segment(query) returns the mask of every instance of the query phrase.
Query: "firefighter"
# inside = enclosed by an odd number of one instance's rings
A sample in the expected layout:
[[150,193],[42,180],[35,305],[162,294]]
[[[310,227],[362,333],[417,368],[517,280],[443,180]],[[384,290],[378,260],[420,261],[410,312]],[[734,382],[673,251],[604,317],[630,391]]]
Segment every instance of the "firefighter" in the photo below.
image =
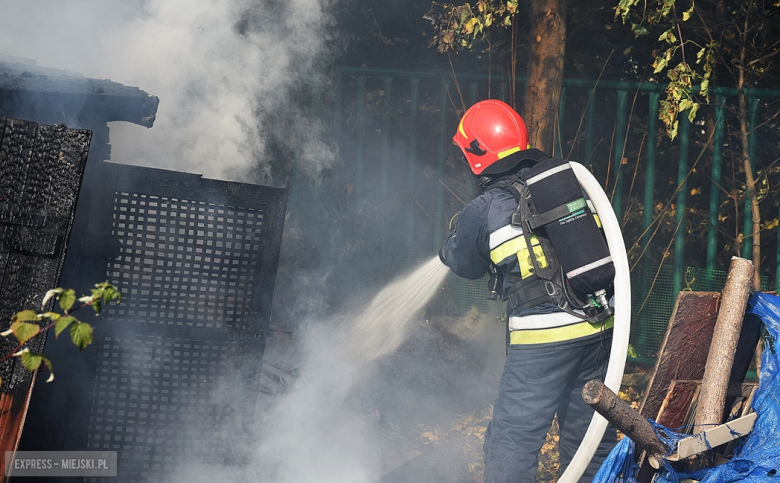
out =
[[[611,342],[613,318],[608,318],[594,322],[587,320],[565,303],[554,303],[534,272],[555,264],[536,235],[523,234],[522,228],[512,224],[513,216],[518,209],[518,191],[511,188],[539,163],[552,157],[528,145],[527,127],[519,114],[499,100],[487,100],[475,104],[462,116],[453,140],[460,147],[477,181],[479,195],[459,212],[451,223],[451,232],[439,254],[441,259],[456,275],[469,279],[481,279],[489,269],[491,276],[491,289],[507,302],[507,355],[491,420],[484,438],[484,483],[535,482],[539,453],[556,414],[560,430],[559,446],[561,471],[565,469],[579,446],[593,415],[593,410],[582,400],[581,391],[584,384],[591,379],[603,380]],[[616,441],[616,431],[610,425],[580,481],[589,483]],[[587,245],[576,243],[570,250],[590,251]]]

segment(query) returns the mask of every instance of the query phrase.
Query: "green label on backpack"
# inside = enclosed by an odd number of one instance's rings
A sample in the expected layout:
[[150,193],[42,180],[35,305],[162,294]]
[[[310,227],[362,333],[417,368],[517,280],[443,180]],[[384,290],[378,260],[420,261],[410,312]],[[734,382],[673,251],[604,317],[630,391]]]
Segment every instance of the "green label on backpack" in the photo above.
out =
[[571,202],[567,204],[567,207],[570,213],[584,208],[586,206],[586,202],[583,197],[579,199]]

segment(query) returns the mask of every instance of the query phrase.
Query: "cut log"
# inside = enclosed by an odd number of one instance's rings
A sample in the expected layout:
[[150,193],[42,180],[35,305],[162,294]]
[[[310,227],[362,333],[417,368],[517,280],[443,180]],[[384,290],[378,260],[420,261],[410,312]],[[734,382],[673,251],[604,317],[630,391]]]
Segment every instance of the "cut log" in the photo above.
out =
[[754,269],[751,260],[733,257],[721,298],[721,304],[713,336],[702,382],[702,387],[697,408],[695,424],[699,431],[708,429],[708,425],[721,424],[723,415],[726,396],[735,355],[748,299],[752,285]]
[[582,396],[584,401],[622,432],[633,440],[638,448],[646,451],[650,454],[662,456],[668,453],[669,449],[657,436],[651,424],[599,380],[591,380],[583,387]]

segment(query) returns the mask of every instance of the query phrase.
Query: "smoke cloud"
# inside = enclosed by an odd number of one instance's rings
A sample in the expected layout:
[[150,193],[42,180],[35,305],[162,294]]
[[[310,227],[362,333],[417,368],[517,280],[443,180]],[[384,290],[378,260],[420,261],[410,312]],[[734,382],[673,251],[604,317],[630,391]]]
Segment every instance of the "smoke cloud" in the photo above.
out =
[[[161,98],[153,129],[122,123],[111,123],[112,161],[196,173],[213,178],[274,184],[279,165],[293,161],[276,159],[271,153],[280,146],[295,153],[298,172],[315,179],[336,163],[337,155],[325,139],[326,128],[306,112],[307,103],[297,98],[302,85],[325,85],[324,69],[340,41],[332,14],[333,0],[38,0],[34,1],[0,0],[0,52],[36,60],[40,66],[72,70],[91,78],[104,79],[138,87]],[[494,386],[495,361],[484,354],[503,352],[475,342],[473,352],[450,328],[436,329],[421,313],[426,301],[441,291],[447,270],[434,258],[415,283],[390,284],[380,299],[368,304],[375,292],[359,293],[360,308],[335,315],[326,301],[327,285],[347,284],[327,276],[332,268],[300,262],[300,253],[289,240],[281,256],[291,283],[276,289],[294,292],[290,306],[273,309],[304,326],[294,347],[275,348],[277,341],[270,339],[265,357],[298,367],[303,374],[286,393],[264,408],[262,394],[245,449],[251,458],[247,469],[191,462],[160,478],[168,483],[211,481],[264,481],[310,483],[374,481],[413,456],[405,453],[388,464],[387,447],[365,413],[376,412],[382,418],[403,423],[405,439],[417,414],[447,422],[460,412],[484,406],[485,385]],[[400,371],[390,359],[404,341],[410,341]],[[346,237],[370,239],[375,234],[346,230]],[[233,399],[229,388],[216,390],[214,398]],[[239,433],[233,420],[221,428],[226,434]],[[436,349],[447,349],[451,359],[441,359]],[[503,346],[503,327],[494,339]]]
[[37,60],[38,65],[75,71],[92,78],[105,79],[140,88],[161,98],[156,121],[152,130],[126,123],[111,123],[112,161],[198,173],[213,178],[243,180],[251,168],[255,180],[272,183],[272,162],[267,154],[269,142],[295,149],[301,171],[315,177],[334,162],[334,153],[321,139],[322,127],[293,121],[302,117],[302,110],[293,93],[301,83],[321,83],[318,68],[331,52],[335,21],[328,12],[329,0],[254,1],[250,0],[87,0],[68,2],[45,0],[30,2],[0,0],[0,43],[3,53]]

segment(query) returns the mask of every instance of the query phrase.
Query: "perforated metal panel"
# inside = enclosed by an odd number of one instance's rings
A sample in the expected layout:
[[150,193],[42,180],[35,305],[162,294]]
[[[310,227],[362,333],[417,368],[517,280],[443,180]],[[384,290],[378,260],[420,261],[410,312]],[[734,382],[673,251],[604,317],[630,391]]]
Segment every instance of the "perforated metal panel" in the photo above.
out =
[[199,327],[219,328],[226,326],[249,330],[246,320],[249,314],[255,271],[261,247],[263,212],[255,209],[225,206],[207,202],[133,193],[117,193],[114,206],[114,234],[121,244],[121,254],[109,265],[109,276],[128,297],[119,307],[110,309],[110,314],[121,317],[127,322],[174,325],[190,324]]
[[98,371],[96,380],[89,448],[95,450],[118,451],[121,479],[148,480],[175,469],[183,458],[197,458],[200,463],[221,465],[237,456],[229,440],[225,438],[225,421],[236,417],[236,408],[222,401],[215,401],[215,384],[222,382],[233,356],[240,352],[239,341],[194,341],[145,336],[106,336],[99,342]]
[[253,185],[206,180],[198,176],[137,167],[113,166],[110,179],[99,198],[103,204],[89,235],[98,251],[112,256],[94,261],[102,264],[104,275],[123,292],[122,303],[108,306],[96,322],[94,371],[89,428],[85,443],[89,449],[118,451],[119,477],[104,480],[114,482],[157,481],[194,460],[200,464],[241,465],[246,459],[237,433],[253,419],[280,244],[286,197],[284,190]]

